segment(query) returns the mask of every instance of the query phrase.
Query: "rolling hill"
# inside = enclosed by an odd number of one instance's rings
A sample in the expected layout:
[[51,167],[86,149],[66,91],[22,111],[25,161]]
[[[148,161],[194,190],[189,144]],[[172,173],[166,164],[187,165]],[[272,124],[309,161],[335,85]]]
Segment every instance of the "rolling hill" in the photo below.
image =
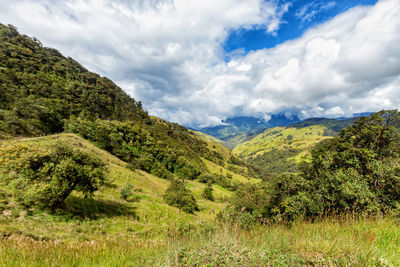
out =
[[324,140],[332,138],[325,133],[330,133],[329,129],[325,126],[321,125],[311,125],[313,126],[301,127],[278,127],[266,130],[247,141],[238,145],[238,146],[233,149],[233,153],[247,162],[253,164],[259,168],[264,169],[272,173],[289,172],[297,172],[297,164],[306,159],[314,145]]
[[326,118],[312,118],[291,124],[285,127],[277,127],[266,130],[256,135],[248,136],[246,141],[238,143],[232,151],[235,155],[258,168],[265,170],[272,173],[289,172],[298,172],[298,164],[307,159],[312,148],[320,142],[336,135],[343,129],[353,125],[356,119],[364,115],[369,115],[370,113],[362,114],[354,114],[353,118],[332,119]]
[[208,127],[199,129],[199,131],[205,133],[218,139],[224,141],[227,146],[232,149],[234,147],[238,144],[249,139],[254,135],[259,133],[265,129],[280,126],[286,126],[292,123],[300,121],[296,116],[289,118],[283,115],[272,115],[269,121],[265,121],[267,120],[261,118],[247,117],[239,117],[229,118],[223,121],[223,125],[220,125],[212,127]]

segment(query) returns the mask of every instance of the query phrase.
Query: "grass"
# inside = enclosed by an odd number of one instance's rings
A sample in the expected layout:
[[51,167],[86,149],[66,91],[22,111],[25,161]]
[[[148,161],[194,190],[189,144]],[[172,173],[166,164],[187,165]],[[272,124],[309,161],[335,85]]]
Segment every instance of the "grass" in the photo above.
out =
[[314,125],[303,128],[296,128],[276,127],[265,131],[257,135],[251,139],[237,146],[232,152],[247,162],[272,173],[289,172],[297,172],[297,166],[300,162],[309,160],[311,150],[316,144],[331,137],[325,135],[327,127],[320,125]]
[[[158,235],[163,225],[169,225],[176,222],[193,223],[200,221],[213,221],[216,213],[225,208],[225,201],[231,192],[219,186],[214,186],[215,202],[209,201],[201,197],[201,193],[207,185],[194,181],[188,181],[188,187],[194,192],[201,210],[194,215],[187,214],[173,207],[169,206],[163,202],[163,194],[169,185],[168,181],[139,170],[132,171],[126,168],[126,163],[79,137],[73,134],[61,134],[52,136],[13,141],[3,141],[2,143],[8,145],[18,143],[22,143],[27,145],[38,144],[44,147],[53,143],[58,140],[69,143],[75,147],[79,147],[85,151],[101,158],[108,164],[107,183],[101,190],[97,191],[92,199],[84,199],[81,195],[74,193],[66,200],[63,209],[56,214],[33,210],[25,217],[25,210],[18,210],[12,202],[0,203],[0,229],[12,232],[16,230],[39,236],[45,236],[52,239],[68,239],[73,236],[81,240],[90,240],[98,238],[98,233],[82,227],[81,221],[90,220],[90,227],[106,233],[116,233],[125,232],[128,228],[137,234],[148,237]],[[120,196],[120,190],[128,183],[133,184],[134,201],[123,201]],[[71,232],[69,223],[78,223],[80,232]]]
[[178,223],[163,227],[163,234],[158,238],[144,238],[131,231],[101,235],[98,239],[88,240],[73,239],[68,241],[62,240],[46,240],[18,233],[3,233],[0,239],[0,266],[7,266],[400,266],[400,233],[397,219],[390,218],[360,219],[348,219],[331,218],[316,222],[298,222],[290,226],[278,224],[266,226],[257,226],[248,230],[239,229],[234,225],[226,225],[219,227],[214,224],[190,224]]
[[243,158],[255,157],[269,151],[274,148],[277,149],[286,150],[291,148],[305,151],[301,153],[307,153],[312,146],[321,141],[332,137],[324,136],[323,135],[326,128],[325,126],[316,125],[303,128],[294,128],[276,127],[265,131],[248,141],[241,144],[234,149],[233,153]]
[[[201,210],[193,215],[185,213],[164,203],[161,196],[170,183],[166,180],[161,179],[142,171],[132,171],[126,168],[126,164],[115,157],[75,135],[69,134],[16,141],[2,141],[3,145],[17,142],[46,145],[59,140],[70,143],[104,159],[108,164],[107,183],[91,200],[74,193],[66,201],[64,207],[56,212],[36,210],[18,210],[12,202],[0,202],[0,266],[257,266],[400,266],[400,240],[399,221],[396,217],[359,219],[347,218],[330,218],[315,222],[298,222],[291,225],[278,224],[250,227],[250,229],[241,229],[236,225],[229,223],[222,225],[216,220],[217,213],[224,209],[226,200],[232,193],[214,184],[214,191],[217,201],[213,202],[203,199],[200,194],[206,185],[195,181],[189,181],[187,185],[197,198]],[[126,183],[133,184],[134,198],[127,201],[121,200],[119,192]],[[210,171],[225,174],[230,171],[205,160]],[[234,174],[232,179],[239,181],[248,181],[247,177]]]

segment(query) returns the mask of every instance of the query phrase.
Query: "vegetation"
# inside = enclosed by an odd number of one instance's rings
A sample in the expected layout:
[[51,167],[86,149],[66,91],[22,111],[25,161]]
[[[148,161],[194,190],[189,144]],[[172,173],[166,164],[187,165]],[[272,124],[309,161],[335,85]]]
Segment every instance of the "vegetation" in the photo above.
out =
[[[243,195],[239,189],[232,203],[232,212],[245,211],[255,218],[290,221],[301,218],[315,218],[345,212],[353,214],[385,214],[397,211],[400,206],[400,170],[399,166],[400,140],[399,128],[400,124],[400,113],[394,109],[393,111],[382,111],[367,117],[363,117],[357,120],[354,125],[341,131],[338,136],[319,145],[313,150],[311,162],[303,165],[303,170],[301,174],[284,174],[278,175],[262,186],[253,184]],[[256,207],[249,208],[249,204]],[[247,203],[250,198],[250,204]]]
[[53,209],[59,207],[70,194],[75,190],[82,193],[85,197],[89,197],[103,185],[105,181],[104,169],[105,165],[103,161],[68,145],[57,142],[46,147],[34,145],[30,146],[20,143],[10,142],[0,147],[0,164],[2,167],[0,175],[0,182],[4,191],[11,195],[8,197],[13,199],[24,206],[29,208],[37,206],[42,207],[49,207]]
[[194,213],[194,211],[198,211],[199,209],[196,200],[191,191],[186,188],[185,186],[185,182],[182,180],[173,180],[170,185],[166,191],[164,195],[164,199],[165,201],[168,205],[176,207],[183,210],[185,212],[190,213]]
[[71,116],[88,115],[95,118],[121,120],[142,120],[146,123],[150,122],[147,114],[141,107],[141,103],[132,99],[111,81],[96,74],[89,72],[73,59],[62,56],[57,50],[43,47],[39,41],[19,34],[13,26],[0,25],[0,137],[15,136],[34,136],[63,132],[63,121]]
[[130,183],[128,183],[121,189],[120,194],[121,198],[126,201],[129,200],[127,199],[133,196],[132,188],[133,190],[133,185]]
[[212,201],[214,201],[213,191],[212,184],[213,183],[209,183],[208,182],[207,187],[204,188],[202,195],[205,199]]
[[285,172],[295,173],[299,172],[298,166],[301,162],[309,160],[312,148],[321,141],[331,138],[330,136],[325,136],[326,126],[316,125],[302,128],[280,127],[269,129],[257,135],[251,139],[237,146],[233,151],[234,154],[258,169],[265,172],[258,174],[267,179],[271,174],[277,174]]
[[[283,225],[259,226],[244,230],[233,225],[213,228],[208,224],[171,224],[168,232],[158,239],[150,239],[134,235],[125,229],[117,234],[98,234],[95,227],[90,227],[90,223],[71,221],[76,227],[71,234],[82,235],[77,229],[85,231],[87,236],[100,236],[94,240],[83,240],[75,239],[69,242],[62,242],[58,240],[47,240],[13,232],[4,232],[0,239],[0,265],[5,266],[138,266],[396,266],[400,265],[398,220],[393,218],[375,218],[354,220],[350,217],[335,218],[312,223],[308,222],[298,222],[289,227]],[[99,227],[104,228],[108,222],[103,222]]]

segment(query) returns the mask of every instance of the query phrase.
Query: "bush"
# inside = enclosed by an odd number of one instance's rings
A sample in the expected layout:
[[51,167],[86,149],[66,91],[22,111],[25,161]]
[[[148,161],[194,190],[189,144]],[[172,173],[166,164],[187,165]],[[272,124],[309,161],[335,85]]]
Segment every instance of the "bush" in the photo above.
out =
[[85,197],[89,197],[103,185],[105,180],[105,164],[101,160],[79,150],[62,143],[58,142],[48,147],[33,145],[28,146],[21,143],[1,146],[0,161],[4,174],[2,183],[11,188],[15,196],[17,201],[28,207],[35,205],[42,207],[49,207],[53,209],[59,207],[70,194],[74,190],[83,193]]
[[121,190],[120,193],[121,200],[122,199],[126,201],[129,197],[133,196],[133,191],[132,193],[133,185],[129,183],[128,183],[126,184],[125,185]]
[[214,183],[215,181],[214,177],[213,176],[213,175],[203,172],[205,173],[203,173],[198,177],[198,181],[202,183]]
[[194,213],[194,211],[198,211],[199,209],[195,198],[190,190],[186,188],[184,182],[181,180],[176,179],[178,180],[172,180],[170,185],[166,191],[164,195],[164,200],[168,205],[176,207],[182,210],[187,213]]
[[213,191],[212,184],[213,183],[209,183],[208,182],[207,187],[204,188],[202,195],[205,199],[212,201],[214,201]]

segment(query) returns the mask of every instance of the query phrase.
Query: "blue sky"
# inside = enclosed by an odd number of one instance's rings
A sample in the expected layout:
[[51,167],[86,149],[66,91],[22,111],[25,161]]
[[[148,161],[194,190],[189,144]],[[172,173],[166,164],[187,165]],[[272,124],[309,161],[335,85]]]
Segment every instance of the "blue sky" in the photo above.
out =
[[21,33],[38,38],[46,46],[56,48],[66,56],[72,57],[88,69],[111,79],[125,91],[143,104],[150,114],[191,127],[197,127],[217,125],[227,118],[238,116],[248,116],[268,118],[271,114],[295,114],[303,118],[316,117],[343,117],[356,113],[385,109],[400,108],[400,0],[315,0],[311,1],[293,0],[112,0],[0,0],[0,23],[15,25]]
[[242,28],[231,31],[224,44],[224,49],[227,55],[231,52],[238,49],[242,50],[246,53],[252,50],[256,50],[260,49],[273,47],[288,40],[294,39],[299,37],[308,29],[331,19],[337,15],[353,7],[361,5],[372,5],[376,4],[377,0],[316,0],[312,1],[306,0],[301,0],[287,1],[279,0],[279,5],[289,4],[288,10],[282,17],[283,21],[276,33],[277,34],[271,34],[265,31],[265,29],[246,29]]

